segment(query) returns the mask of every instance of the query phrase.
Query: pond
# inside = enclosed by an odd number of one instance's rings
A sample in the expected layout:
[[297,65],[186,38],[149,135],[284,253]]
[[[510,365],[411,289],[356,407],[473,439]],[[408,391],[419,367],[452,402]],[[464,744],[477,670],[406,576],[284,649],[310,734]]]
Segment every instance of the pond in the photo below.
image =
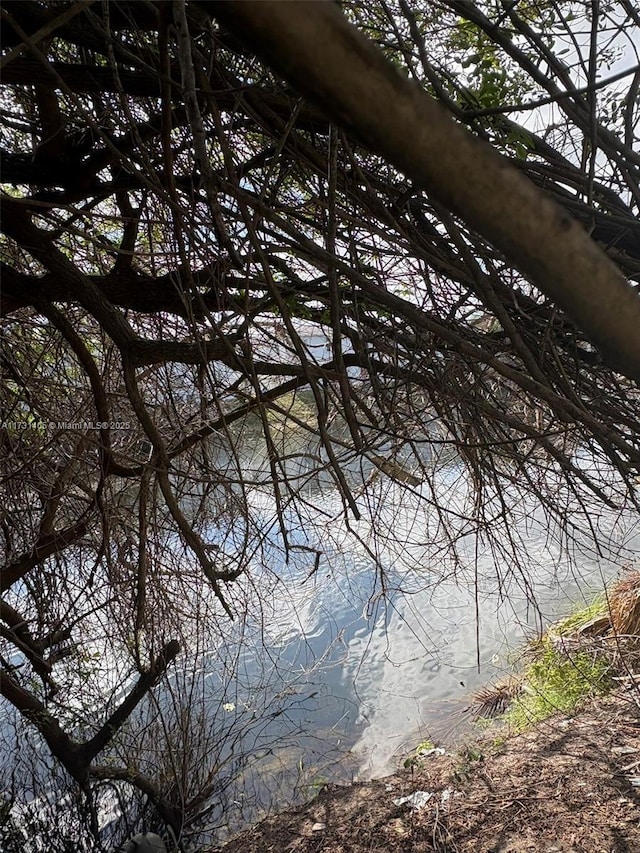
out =
[[[445,745],[458,738],[473,716],[468,710],[473,692],[512,671],[526,639],[537,636],[545,625],[595,596],[640,549],[640,531],[636,516],[610,513],[595,505],[588,524],[577,525],[570,538],[535,505],[514,494],[511,528],[496,533],[493,544],[470,526],[465,509],[470,498],[470,487],[455,459],[442,464],[430,483],[407,488],[381,472],[359,471],[369,487],[358,496],[364,512],[358,522],[345,513],[342,499],[331,482],[312,482],[276,521],[276,504],[268,485],[250,490],[250,507],[267,535],[252,574],[261,601],[243,623],[237,649],[238,673],[225,681],[211,675],[212,696],[218,697],[219,718],[225,718],[238,752],[250,757],[237,778],[229,777],[226,795],[212,822],[219,836],[239,829],[268,812],[310,796],[325,782],[377,777],[393,771],[412,747],[425,738]],[[248,440],[242,466],[259,481],[265,466],[255,443]],[[448,547],[435,503],[460,517],[446,535],[455,537],[455,553]],[[290,549],[286,561],[281,529],[284,524]],[[211,674],[220,664],[211,656]]]
[[[238,831],[272,811],[314,795],[324,783],[379,777],[394,770],[414,745],[426,739],[446,746],[462,735],[473,717],[468,709],[475,690],[511,672],[527,638],[536,637],[546,624],[596,595],[640,550],[638,516],[610,511],[594,501],[581,516],[559,489],[556,499],[565,502],[567,523],[564,529],[531,500],[507,488],[501,497],[512,513],[506,526],[497,510],[488,535],[472,521],[474,494],[458,460],[452,454],[436,456],[426,435],[411,457],[380,441],[363,461],[352,454],[339,460],[362,516],[358,520],[347,510],[317,446],[305,431],[282,426],[279,448],[286,475],[296,486],[295,498],[276,503],[259,426],[249,421],[237,426],[235,464],[244,476],[243,498],[258,535],[248,573],[227,590],[238,615],[233,624],[222,614],[209,638],[197,639],[197,656],[175,666],[152,698],[138,706],[128,747],[153,769],[156,762],[185,760],[190,783],[211,782],[201,821],[185,839],[187,850]],[[107,850],[113,831],[119,831],[123,800],[114,795],[102,803],[101,819]],[[103,660],[105,686],[116,702],[129,688],[115,660]],[[209,530],[212,544],[228,552],[243,541],[242,525]],[[27,726],[33,749],[42,755],[42,790],[47,789],[48,754]],[[175,724],[174,753],[169,755],[161,726]],[[221,443],[217,448],[219,470],[229,469],[231,457]],[[305,422],[308,400],[294,400],[297,420]],[[11,713],[4,720],[8,738],[13,728]],[[184,612],[204,595],[198,588]],[[52,788],[49,804],[62,802]]]

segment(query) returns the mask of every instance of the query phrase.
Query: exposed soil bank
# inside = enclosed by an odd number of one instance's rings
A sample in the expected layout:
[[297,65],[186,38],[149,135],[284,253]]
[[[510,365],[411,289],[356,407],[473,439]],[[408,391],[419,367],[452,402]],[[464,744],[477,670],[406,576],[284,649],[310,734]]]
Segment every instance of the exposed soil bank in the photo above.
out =
[[[628,680],[615,693],[589,701],[574,716],[556,715],[528,732],[507,739],[501,746],[481,742],[456,754],[427,758],[421,767],[404,770],[382,780],[347,786],[326,786],[313,802],[270,817],[223,846],[224,853],[400,853],[462,853],[468,851],[483,853],[636,853],[640,848],[640,683]],[[431,792],[431,797],[419,811],[393,801],[416,791]]]

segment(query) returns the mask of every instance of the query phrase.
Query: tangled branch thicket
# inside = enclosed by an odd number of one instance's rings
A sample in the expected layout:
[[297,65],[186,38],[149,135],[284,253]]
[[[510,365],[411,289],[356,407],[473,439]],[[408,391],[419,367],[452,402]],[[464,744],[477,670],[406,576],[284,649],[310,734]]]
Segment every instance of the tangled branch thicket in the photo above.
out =
[[[274,548],[317,572],[323,545],[291,534],[315,515],[327,515],[318,487],[336,489],[345,518],[363,522],[361,539],[372,559],[394,540],[374,491],[385,477],[429,509],[433,546],[454,561],[460,535],[478,535],[526,578],[526,563],[513,530],[513,514],[532,501],[566,537],[591,524],[592,505],[637,509],[640,447],[638,383],[611,369],[568,316],[481,237],[285,84],[243,45],[242,34],[215,23],[216,3],[196,2],[4,2],[2,13],[2,542],[2,692],[70,779],[84,833],[101,834],[97,791],[121,794],[123,781],[153,803],[159,822],[180,837],[221,793],[219,770],[230,745],[200,743],[208,764],[193,744],[201,712],[175,705],[172,727],[144,704],[176,660],[193,660],[228,641],[228,617],[243,618],[276,584]],[[640,282],[640,156],[637,149],[640,72],[634,39],[640,20],[632,2],[435,2],[418,8],[401,0],[360,3],[344,2],[345,14],[462,125],[492,146],[578,220],[632,283]],[[442,500],[441,472],[463,471],[467,488],[455,503]],[[173,742],[171,766],[158,767],[150,757],[161,734]],[[390,568],[378,557],[378,580],[384,592]],[[275,510],[267,519],[258,494],[270,494]],[[118,838],[132,829],[123,816]]]

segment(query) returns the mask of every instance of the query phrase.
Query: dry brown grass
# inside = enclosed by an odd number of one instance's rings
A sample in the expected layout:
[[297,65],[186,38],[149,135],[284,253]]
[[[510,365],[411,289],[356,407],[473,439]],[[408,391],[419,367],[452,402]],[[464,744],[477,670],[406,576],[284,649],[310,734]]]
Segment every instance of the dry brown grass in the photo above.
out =
[[500,716],[506,711],[522,689],[521,679],[512,677],[487,686],[476,692],[473,696],[472,705],[476,719],[481,717],[490,719]]
[[609,608],[612,631],[620,639],[624,638],[626,644],[630,642],[634,645],[640,645],[640,570],[634,570],[616,584],[612,589],[609,595]]

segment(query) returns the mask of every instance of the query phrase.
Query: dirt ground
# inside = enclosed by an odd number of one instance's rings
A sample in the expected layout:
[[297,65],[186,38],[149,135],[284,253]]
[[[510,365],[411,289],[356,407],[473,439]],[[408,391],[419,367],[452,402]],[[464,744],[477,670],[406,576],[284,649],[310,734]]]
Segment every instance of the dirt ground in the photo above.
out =
[[[431,853],[570,853],[637,853],[640,849],[640,690],[626,685],[612,695],[593,700],[573,717],[555,716],[522,735],[511,737],[497,746],[495,735],[447,754],[424,759],[419,767],[407,768],[383,780],[345,786],[327,785],[311,803],[270,817],[226,844],[222,853]],[[393,801],[420,790],[432,794],[419,810]]]

